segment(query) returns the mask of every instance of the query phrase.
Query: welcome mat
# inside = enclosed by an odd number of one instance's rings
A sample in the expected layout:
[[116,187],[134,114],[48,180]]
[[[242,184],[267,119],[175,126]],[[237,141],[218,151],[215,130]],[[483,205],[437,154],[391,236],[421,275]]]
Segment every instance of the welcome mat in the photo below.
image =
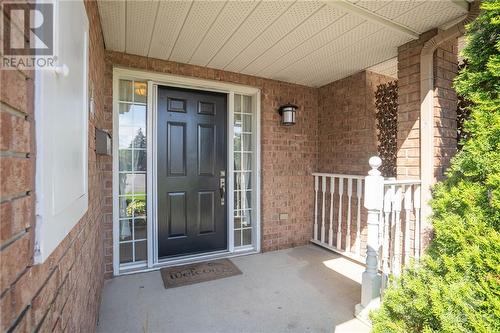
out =
[[236,275],[243,274],[234,263],[228,259],[221,259],[212,261],[191,264],[160,269],[165,288],[173,288],[208,281],[214,280]]

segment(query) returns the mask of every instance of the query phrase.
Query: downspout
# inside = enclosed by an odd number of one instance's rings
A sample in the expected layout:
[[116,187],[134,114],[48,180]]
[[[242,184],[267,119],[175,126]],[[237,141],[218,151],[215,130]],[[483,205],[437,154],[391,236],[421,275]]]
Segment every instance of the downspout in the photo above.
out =
[[428,203],[431,198],[431,187],[434,181],[434,81],[433,55],[435,51],[439,46],[448,41],[461,36],[465,33],[465,26],[476,18],[480,13],[479,1],[474,1],[470,6],[469,13],[462,21],[447,29],[440,32],[425,43],[421,51],[420,58],[420,73],[421,77],[420,88],[420,98],[421,102],[420,113],[420,136],[421,140],[420,149],[420,170],[422,185],[422,232],[426,232],[430,225],[429,218],[431,214],[431,210]]

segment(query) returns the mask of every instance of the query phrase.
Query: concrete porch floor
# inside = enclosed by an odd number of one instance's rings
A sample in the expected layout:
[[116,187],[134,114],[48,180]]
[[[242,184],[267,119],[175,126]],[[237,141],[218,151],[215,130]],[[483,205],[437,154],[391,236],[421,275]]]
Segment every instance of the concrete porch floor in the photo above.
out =
[[353,317],[354,305],[360,301],[360,283],[363,267],[340,256],[313,245],[308,245],[291,249],[232,258],[233,262],[241,269],[242,275],[171,289],[164,289],[159,271],[123,276],[107,281],[104,288],[97,332],[187,332],[191,333],[206,332],[268,332],[272,333],[285,332],[369,332],[369,328]]

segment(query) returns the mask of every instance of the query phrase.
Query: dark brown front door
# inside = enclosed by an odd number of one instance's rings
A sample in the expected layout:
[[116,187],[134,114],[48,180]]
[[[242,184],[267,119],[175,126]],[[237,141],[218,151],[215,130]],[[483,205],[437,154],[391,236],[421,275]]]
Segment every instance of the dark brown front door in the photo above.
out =
[[226,182],[226,130],[227,98],[226,94],[158,86],[157,146],[158,241],[158,258],[227,249],[226,192],[221,187],[221,179]]

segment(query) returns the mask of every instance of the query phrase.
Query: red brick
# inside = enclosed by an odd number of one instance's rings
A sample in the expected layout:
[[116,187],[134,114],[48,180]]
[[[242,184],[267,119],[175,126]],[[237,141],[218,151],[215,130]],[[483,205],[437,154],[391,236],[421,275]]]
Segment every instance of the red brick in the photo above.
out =
[[2,243],[12,237],[30,227],[30,224],[32,220],[32,210],[33,204],[31,196],[26,196],[18,198],[11,201],[6,201],[0,204],[0,242]]
[[34,165],[31,160],[27,158],[9,157],[3,157],[0,161],[0,193],[5,196],[14,195],[18,195],[34,189],[33,171]]
[[[29,332],[33,331],[33,326],[32,328],[30,319],[31,313],[31,309],[27,308],[25,312],[22,315],[17,324],[13,329],[12,332],[15,333],[22,333]],[[39,330],[41,331],[39,332],[47,332],[45,331]]]
[[16,70],[0,70],[0,85],[3,89],[0,89],[0,95],[1,101],[7,104],[14,109],[24,113],[32,113],[30,108],[31,102],[28,97],[32,95],[33,81],[29,79],[22,73]]
[[62,281],[61,280],[60,271],[57,269],[52,272],[52,273],[44,284],[41,290],[32,300],[32,322],[36,325],[41,322],[41,321],[46,314],[49,308],[53,302],[57,294],[58,287],[59,287]]
[[19,152],[30,152],[30,123],[23,117],[17,115],[13,115],[6,112],[0,112],[0,150]]
[[17,278],[27,265],[30,264],[32,256],[32,248],[31,235],[28,233],[25,234],[3,249],[0,253],[0,270],[3,272],[0,276],[0,289],[2,292],[9,287],[13,280]]

